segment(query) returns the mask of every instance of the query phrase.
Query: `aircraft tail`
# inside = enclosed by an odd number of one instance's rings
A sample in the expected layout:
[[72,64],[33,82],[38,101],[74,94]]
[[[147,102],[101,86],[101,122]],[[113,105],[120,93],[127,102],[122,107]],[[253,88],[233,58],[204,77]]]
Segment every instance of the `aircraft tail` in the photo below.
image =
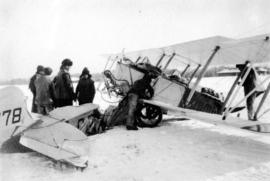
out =
[[33,120],[30,114],[27,109],[26,102],[26,98],[22,92],[18,87],[13,86],[10,86],[0,89],[0,143],[1,145],[0,152],[6,152],[10,153],[15,152],[22,152],[29,151],[29,149],[27,149],[21,145],[19,143],[20,136],[15,133],[23,130],[28,125],[32,123],[33,125]]
[[4,88],[0,89],[0,129],[8,128],[13,127],[20,126],[31,121],[32,119],[27,109],[26,102],[26,98],[20,89],[14,86],[9,86]]

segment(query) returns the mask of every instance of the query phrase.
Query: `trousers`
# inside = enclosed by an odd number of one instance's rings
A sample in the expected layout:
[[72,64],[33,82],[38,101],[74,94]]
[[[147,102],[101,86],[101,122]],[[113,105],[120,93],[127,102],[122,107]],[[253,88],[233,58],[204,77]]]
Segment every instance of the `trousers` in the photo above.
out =
[[136,126],[135,117],[135,113],[138,101],[139,96],[137,94],[131,93],[128,96],[128,114],[126,122],[126,126]]

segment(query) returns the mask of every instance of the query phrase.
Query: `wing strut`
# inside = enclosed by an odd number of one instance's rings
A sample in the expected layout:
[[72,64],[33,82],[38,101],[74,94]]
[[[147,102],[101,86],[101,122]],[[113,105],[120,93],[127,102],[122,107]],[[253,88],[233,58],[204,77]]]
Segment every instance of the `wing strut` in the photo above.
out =
[[158,61],[156,65],[156,67],[158,67],[165,56],[166,54],[164,52]]
[[[224,110],[224,115],[222,119],[225,120],[230,111],[232,111],[236,108],[235,107],[231,109],[230,108],[233,101],[233,99],[234,101],[239,91],[246,79],[251,70],[252,66],[248,61],[247,67],[248,66],[247,70],[244,74],[244,75],[241,80],[237,89],[232,97],[231,102],[230,100],[229,107],[228,105],[225,111]],[[244,99],[247,97],[250,97],[247,95]],[[251,91],[252,93],[254,92],[252,91]],[[243,70],[242,72],[244,72]]]
[[141,58],[141,56],[139,56],[136,61],[135,63],[138,63]]
[[167,62],[164,68],[162,69],[164,70],[168,67],[170,63],[175,56],[177,54],[173,53]]
[[186,72],[190,66],[190,65],[189,63],[181,74],[182,77]]
[[228,102],[230,98],[233,93],[233,92],[235,89],[240,79],[240,78],[244,76],[244,72],[246,71],[248,66],[248,61],[247,63],[246,61],[244,70],[239,73],[232,86],[228,94],[227,95],[222,107],[222,110],[224,110],[226,106],[226,105]]
[[262,98],[256,111],[254,115],[254,119],[257,120],[259,111],[261,110],[262,106],[264,103],[269,93],[270,89],[270,83],[269,83],[267,88]]
[[[236,107],[237,107],[244,101],[254,93],[257,89],[256,87],[251,91],[241,100],[237,103],[235,107],[234,107],[231,109],[227,108],[227,111],[226,109],[225,113],[223,117],[223,120],[225,120],[227,115],[231,112],[235,110]],[[270,76],[266,78],[260,83],[262,84],[269,80],[270,78]]]
[[197,68],[196,68],[189,79],[188,85],[189,85],[193,78],[194,77],[201,66],[201,64],[198,64]]
[[220,48],[220,46],[216,46],[213,52],[202,69],[198,78],[191,91],[188,96],[187,100],[185,104],[188,105],[195,92],[196,89],[205,73],[207,69],[215,55],[218,51]]

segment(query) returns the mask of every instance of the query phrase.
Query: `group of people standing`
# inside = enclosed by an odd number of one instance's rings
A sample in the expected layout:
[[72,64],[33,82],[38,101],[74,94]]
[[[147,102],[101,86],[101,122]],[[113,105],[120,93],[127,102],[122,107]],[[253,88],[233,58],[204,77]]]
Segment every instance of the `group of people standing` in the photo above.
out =
[[83,70],[76,88],[75,93],[74,90],[73,85],[69,71],[73,63],[70,59],[64,59],[61,64],[60,69],[57,75],[51,80],[52,69],[49,67],[44,67],[40,65],[37,68],[36,74],[32,76],[30,80],[29,87],[33,95],[32,112],[41,114],[45,115],[55,108],[60,107],[66,106],[73,105],[73,100],[75,103],[78,99],[79,105],[87,103],[92,103],[95,95],[95,89],[94,82],[91,78],[91,75],[89,71],[86,67]]

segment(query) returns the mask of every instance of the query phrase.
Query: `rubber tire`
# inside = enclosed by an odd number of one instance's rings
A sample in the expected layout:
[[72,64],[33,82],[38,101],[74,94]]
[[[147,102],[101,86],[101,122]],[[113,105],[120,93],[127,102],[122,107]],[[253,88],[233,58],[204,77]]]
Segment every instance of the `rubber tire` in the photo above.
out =
[[[148,104],[139,104],[136,111],[136,116],[135,118],[137,122],[137,126],[142,127],[147,127],[152,128],[158,126],[158,125],[161,121],[163,116],[161,108],[159,107]],[[150,118],[142,114],[143,109],[148,109],[146,110],[154,111],[154,113],[150,116],[154,116],[154,122],[153,120],[151,121],[148,119]],[[151,119],[153,119],[152,117]]]

